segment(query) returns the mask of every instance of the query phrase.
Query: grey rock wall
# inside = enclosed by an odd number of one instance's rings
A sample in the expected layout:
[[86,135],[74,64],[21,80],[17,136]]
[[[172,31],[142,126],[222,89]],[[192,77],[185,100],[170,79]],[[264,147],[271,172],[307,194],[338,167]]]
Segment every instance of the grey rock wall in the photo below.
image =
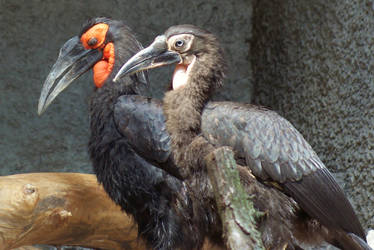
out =
[[374,10],[372,1],[340,1],[306,0],[300,1],[288,0],[284,1],[270,0],[268,1],[256,1],[254,5],[254,22],[251,59],[253,67],[255,90],[254,98],[256,102],[273,108],[292,122],[311,144],[325,164],[335,175],[355,206],[361,221],[366,228],[374,228],[374,86],[374,58],[373,54],[374,36]]

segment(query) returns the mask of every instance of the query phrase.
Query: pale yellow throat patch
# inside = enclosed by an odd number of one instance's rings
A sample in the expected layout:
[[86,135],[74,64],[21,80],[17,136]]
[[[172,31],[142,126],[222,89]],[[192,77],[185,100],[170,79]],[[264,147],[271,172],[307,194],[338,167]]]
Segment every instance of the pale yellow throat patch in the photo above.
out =
[[193,57],[192,60],[186,60],[190,63],[186,64],[188,63],[177,64],[173,74],[172,85],[173,90],[175,90],[184,86],[187,84],[189,76],[189,74],[194,63],[195,63],[196,57]]
[[173,75],[172,84],[173,90],[175,90],[186,85],[188,78],[188,72],[187,74],[188,65],[182,64],[177,64]]

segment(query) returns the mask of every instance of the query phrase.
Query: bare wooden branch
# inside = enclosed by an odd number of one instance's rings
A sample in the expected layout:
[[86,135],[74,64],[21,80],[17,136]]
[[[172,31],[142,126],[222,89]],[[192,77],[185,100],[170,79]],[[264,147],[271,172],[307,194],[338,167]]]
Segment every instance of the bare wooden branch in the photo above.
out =
[[228,249],[264,249],[261,238],[261,234],[257,231],[255,218],[257,218],[259,214],[254,208],[249,196],[244,190],[240,182],[240,179],[233,153],[229,147],[220,147],[206,157],[206,161],[208,170],[208,174],[214,190],[215,196],[221,219],[223,223],[223,229],[226,245]]
[[13,249],[11,250],[41,250],[41,248],[40,247],[28,246],[24,246],[20,247]]
[[3,250],[36,244],[60,245],[71,245],[107,249],[145,249],[144,244],[137,238],[137,229],[130,217],[124,213],[112,202],[98,183],[94,175],[73,173],[34,173],[0,177],[0,249]]
[[[0,250],[16,249],[39,249],[30,245],[41,244],[58,246],[67,245],[115,250],[120,249],[126,249],[139,250],[146,249],[145,244],[137,236],[137,228],[130,217],[125,214],[119,207],[113,203],[98,183],[95,176],[90,174],[68,173],[33,173],[0,177]],[[206,240],[203,250],[222,249],[217,246],[213,246]]]

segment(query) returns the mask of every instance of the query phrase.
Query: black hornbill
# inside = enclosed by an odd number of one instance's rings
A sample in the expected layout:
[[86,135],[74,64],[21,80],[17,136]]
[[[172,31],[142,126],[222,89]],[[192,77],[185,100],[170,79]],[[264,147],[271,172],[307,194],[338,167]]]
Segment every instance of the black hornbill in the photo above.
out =
[[[204,165],[201,160],[215,146],[231,146],[234,150],[237,158],[244,163],[259,180],[270,185],[275,182],[275,186],[294,199],[298,205],[309,217],[317,220],[323,227],[322,231],[326,232],[321,236],[331,244],[344,249],[370,249],[365,242],[365,235],[352,207],[334,178],[299,132],[286,120],[274,112],[258,106],[230,102],[214,103],[208,102],[213,90],[222,85],[226,68],[223,53],[216,37],[209,32],[191,25],[180,25],[171,27],[162,35],[158,36],[150,46],[137,53],[124,65],[116,76],[114,81],[119,80],[124,75],[148,69],[176,63],[172,84],[172,90],[166,93],[163,104],[167,130],[171,137],[171,148],[178,167],[185,168],[182,172],[188,180],[193,180],[196,172],[204,172]],[[304,239],[312,240],[310,232],[305,232]],[[298,227],[299,234],[305,229]],[[293,236],[298,238],[296,231]]]
[[[142,85],[147,84],[147,76],[142,73],[127,77],[115,84],[112,80],[121,65],[134,54],[142,48],[140,43],[136,40],[132,32],[123,22],[104,18],[94,18],[84,24],[79,35],[68,40],[62,47],[58,58],[51,70],[44,84],[39,101],[38,114],[42,114],[60,92],[64,90],[70,83],[92,68],[94,81],[96,86],[90,101],[90,125],[91,131],[88,148],[94,171],[98,180],[113,201],[120,205],[123,210],[132,215],[138,226],[139,235],[146,240],[147,245],[155,249],[192,249],[197,243],[193,236],[201,225],[191,222],[191,201],[186,190],[186,185],[180,180],[160,168],[164,168],[171,172],[175,169],[174,163],[170,159],[170,140],[165,128],[164,119],[160,102],[139,96]],[[217,221],[213,218],[202,215],[202,220]]]

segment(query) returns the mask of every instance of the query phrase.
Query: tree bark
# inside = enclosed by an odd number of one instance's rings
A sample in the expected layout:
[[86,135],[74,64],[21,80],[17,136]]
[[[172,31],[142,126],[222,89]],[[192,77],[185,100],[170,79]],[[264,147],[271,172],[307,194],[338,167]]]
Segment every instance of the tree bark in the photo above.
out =
[[260,213],[256,211],[248,195],[243,188],[240,182],[240,179],[233,153],[229,147],[220,147],[206,157],[206,161],[208,172],[214,191],[217,205],[223,225],[223,229],[226,245],[228,249],[264,249],[261,238],[261,234],[257,231],[255,218],[259,216]]
[[[38,244],[60,246],[66,245],[115,250],[120,249],[142,250],[147,249],[144,243],[137,235],[137,228],[130,216],[126,215],[107,195],[103,189],[97,182],[96,176],[91,174],[69,173],[32,173],[28,174],[20,174],[0,177],[0,250],[14,249],[21,250],[40,249],[31,245]],[[206,240],[203,249],[207,250],[222,249],[218,246],[214,246]]]
[[74,173],[33,173],[0,177],[0,249],[3,250],[36,244],[43,244],[59,246],[66,245],[108,249],[145,249],[144,243],[137,238],[137,228],[130,217],[121,211],[120,207],[113,203],[98,183],[94,175]]

